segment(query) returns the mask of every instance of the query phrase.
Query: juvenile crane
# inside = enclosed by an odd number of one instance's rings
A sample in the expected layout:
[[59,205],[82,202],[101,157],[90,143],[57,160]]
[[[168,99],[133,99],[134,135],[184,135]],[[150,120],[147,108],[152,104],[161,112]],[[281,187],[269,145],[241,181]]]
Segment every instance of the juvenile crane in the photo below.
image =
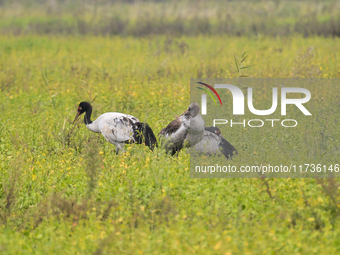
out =
[[199,113],[200,108],[197,103],[192,103],[185,112],[174,120],[165,128],[160,131],[159,135],[164,141],[164,146],[168,154],[169,152],[173,155],[180,151],[184,147],[191,147],[200,142],[204,135],[204,121]]
[[78,107],[78,111],[74,121],[75,122],[79,116],[85,112],[84,119],[85,124],[88,129],[93,132],[102,134],[106,140],[116,146],[116,154],[118,154],[119,150],[123,150],[126,143],[136,143],[141,144],[145,143],[152,151],[155,145],[157,147],[157,141],[155,136],[152,130],[147,123],[141,123],[136,117],[122,113],[112,112],[105,113],[99,116],[95,121],[91,121],[92,107],[89,102],[81,102]]
[[205,127],[204,135],[203,139],[199,143],[195,145],[195,150],[209,155],[221,153],[227,158],[230,158],[238,153],[236,149],[223,137],[219,128],[211,126],[212,127]]

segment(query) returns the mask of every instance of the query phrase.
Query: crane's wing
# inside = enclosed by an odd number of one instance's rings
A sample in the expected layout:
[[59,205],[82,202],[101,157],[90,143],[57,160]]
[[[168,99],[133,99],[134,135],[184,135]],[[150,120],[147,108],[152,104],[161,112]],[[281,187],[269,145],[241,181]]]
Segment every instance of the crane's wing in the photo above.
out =
[[164,148],[165,146],[166,151],[171,151],[172,156],[173,155],[177,152],[181,150],[184,144],[184,141],[188,134],[188,129],[183,125],[181,117],[178,117],[170,123],[167,127],[162,129],[158,135],[163,139],[162,143],[164,143]]
[[195,146],[195,150],[199,152],[210,154],[216,154],[221,152],[220,149],[221,138],[217,135],[209,131],[206,131],[205,129],[203,139],[198,143]]
[[134,142],[134,132],[133,125],[140,121],[133,116],[119,113],[107,113],[102,115],[99,124],[99,128],[105,139],[114,144],[119,143]]
[[162,129],[159,134],[159,136],[162,136],[167,137],[171,136],[177,132],[178,132],[182,125],[182,119],[179,117],[177,118],[167,125],[167,127]]
[[181,118],[177,118],[171,122],[167,127],[162,129],[159,134],[159,136],[166,138],[167,140],[170,139],[172,143],[176,144],[179,143],[183,143],[188,133],[188,129],[183,125]]

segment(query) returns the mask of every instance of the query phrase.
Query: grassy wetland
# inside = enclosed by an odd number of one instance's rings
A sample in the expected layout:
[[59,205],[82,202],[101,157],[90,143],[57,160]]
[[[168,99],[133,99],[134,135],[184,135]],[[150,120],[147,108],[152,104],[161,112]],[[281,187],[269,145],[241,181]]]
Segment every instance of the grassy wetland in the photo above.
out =
[[[284,1],[252,2],[256,15],[244,6],[236,2],[202,1],[195,7],[188,2],[130,2],[86,1],[77,7],[70,1],[50,1],[48,5],[37,1],[0,1],[0,174],[0,254],[281,254],[338,254],[340,250],[340,184],[338,179],[191,179],[189,150],[182,150],[177,157],[169,157],[160,147],[153,152],[143,145],[126,145],[126,152],[115,156],[115,148],[102,137],[87,130],[82,119],[72,125],[80,101],[93,102],[93,119],[105,112],[114,111],[133,115],[151,126],[155,134],[186,109],[189,103],[190,78],[231,78],[243,76],[262,78],[340,78],[340,51],[338,2],[328,1],[321,3],[300,1],[288,6]],[[229,136],[226,129],[223,134],[238,150],[237,162],[247,162],[250,156],[238,136]],[[235,56],[241,56],[244,51],[249,55],[244,64],[254,66],[239,71],[235,65]]]

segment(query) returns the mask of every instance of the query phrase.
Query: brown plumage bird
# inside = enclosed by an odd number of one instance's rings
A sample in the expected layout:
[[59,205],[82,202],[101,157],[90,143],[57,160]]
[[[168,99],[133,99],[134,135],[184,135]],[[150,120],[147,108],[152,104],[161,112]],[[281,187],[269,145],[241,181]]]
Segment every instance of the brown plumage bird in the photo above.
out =
[[185,112],[174,120],[165,128],[160,131],[159,135],[163,141],[164,147],[168,153],[170,152],[172,156],[177,153],[184,147],[191,147],[200,142],[204,135],[204,121],[199,113],[200,109],[199,105],[196,103],[192,103]]

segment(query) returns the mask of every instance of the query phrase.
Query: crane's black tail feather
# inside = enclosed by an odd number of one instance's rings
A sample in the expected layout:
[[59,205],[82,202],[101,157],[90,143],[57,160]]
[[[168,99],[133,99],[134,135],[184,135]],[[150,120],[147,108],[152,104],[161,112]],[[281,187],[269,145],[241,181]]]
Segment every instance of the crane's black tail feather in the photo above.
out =
[[222,147],[222,152],[228,160],[230,157],[230,159],[234,156],[238,154],[237,150],[225,139],[224,138],[220,141],[222,142],[219,145],[221,149]]
[[140,144],[144,144],[150,148],[152,151],[156,145],[157,148],[158,146],[157,140],[152,130],[148,124],[146,123],[136,122],[138,123],[134,123],[133,127],[134,131],[134,135],[133,135],[136,142],[136,143]]

